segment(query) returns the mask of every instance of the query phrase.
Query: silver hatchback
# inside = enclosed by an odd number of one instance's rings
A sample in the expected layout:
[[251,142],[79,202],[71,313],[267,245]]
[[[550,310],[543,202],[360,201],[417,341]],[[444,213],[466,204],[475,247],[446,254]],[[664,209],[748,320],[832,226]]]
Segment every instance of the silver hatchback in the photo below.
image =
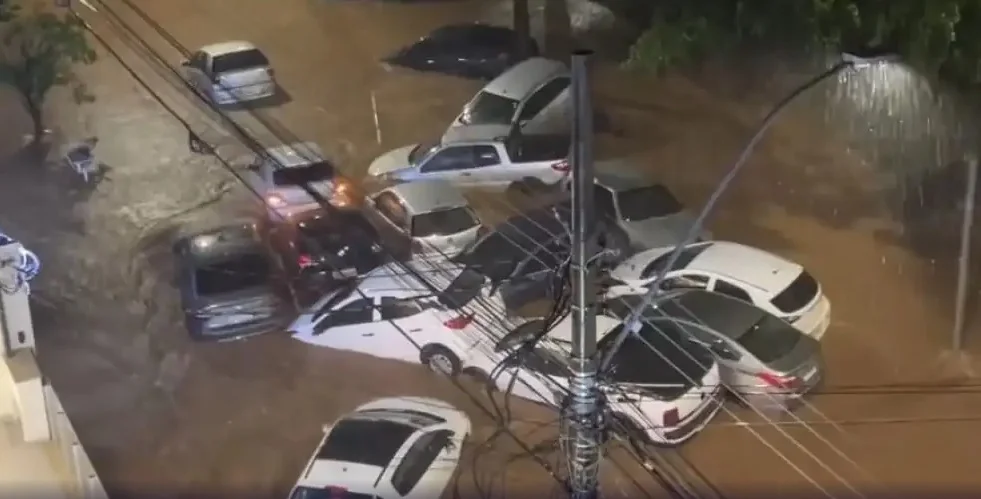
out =
[[366,197],[364,207],[365,216],[378,232],[384,246],[400,258],[407,259],[421,255],[437,255],[443,258],[454,257],[472,244],[479,233],[481,222],[469,205],[465,197],[449,182],[438,180],[427,180],[399,184],[388,187]]

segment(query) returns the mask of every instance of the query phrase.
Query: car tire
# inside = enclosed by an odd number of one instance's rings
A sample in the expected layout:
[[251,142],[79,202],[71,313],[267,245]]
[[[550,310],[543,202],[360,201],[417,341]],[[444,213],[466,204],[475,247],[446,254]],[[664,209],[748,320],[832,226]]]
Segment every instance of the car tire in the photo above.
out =
[[440,345],[428,345],[421,350],[420,355],[420,362],[434,372],[452,377],[457,376],[461,371],[461,363],[458,357],[447,348]]

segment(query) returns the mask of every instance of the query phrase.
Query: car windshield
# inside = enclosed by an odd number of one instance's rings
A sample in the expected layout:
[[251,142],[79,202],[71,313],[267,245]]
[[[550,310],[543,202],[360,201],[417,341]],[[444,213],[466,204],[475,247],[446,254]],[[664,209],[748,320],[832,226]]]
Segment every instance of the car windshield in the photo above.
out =
[[437,150],[440,145],[440,141],[431,141],[431,142],[419,144],[409,153],[409,162],[414,165]]
[[416,428],[421,429],[440,424],[445,423],[445,419],[424,412],[406,409],[372,409],[358,412],[358,417],[362,417],[390,421],[396,421],[407,424]]
[[798,331],[784,321],[770,314],[763,313],[761,318],[747,332],[736,338],[737,343],[764,363],[769,363],[780,359],[792,351],[800,341],[802,336]]
[[292,186],[332,179],[334,172],[334,168],[328,162],[317,162],[306,165],[300,166],[278,168],[274,170],[272,176],[273,184],[277,186]]
[[218,295],[261,286],[267,283],[270,269],[267,259],[260,254],[249,253],[240,255],[202,266],[195,270],[195,286],[198,294],[204,296]]
[[479,124],[502,124],[507,125],[511,123],[519,104],[519,101],[485,91],[481,91],[476,97],[468,106],[464,113],[462,121],[466,125]]
[[213,58],[212,72],[216,74],[238,71],[269,66],[269,61],[262,52],[257,49],[251,49],[242,51],[229,53],[217,56]]
[[[687,246],[682,250],[674,264],[672,270],[677,270],[685,268],[699,255],[712,244],[710,243],[700,243]],[[641,273],[641,279],[651,279],[664,270],[674,251],[672,250],[660,256],[652,261],[645,267]]]
[[782,312],[787,313],[792,313],[798,311],[808,305],[812,301],[819,291],[819,286],[816,280],[807,271],[802,271],[800,275],[784,290],[772,299],[771,303]]
[[416,432],[416,428],[406,423],[356,416],[338,422],[331,430],[327,439],[317,453],[317,458],[374,466],[382,468],[386,467],[410,436]]
[[469,208],[463,207],[457,207],[417,215],[412,218],[411,232],[413,237],[443,236],[457,234],[477,226],[479,222]]
[[683,210],[683,206],[666,187],[659,185],[648,186],[617,192],[617,201],[621,218],[625,221],[636,221],[668,216],[676,214]]
[[367,494],[349,491],[341,487],[325,487],[321,488],[305,487],[297,487],[291,495],[289,499],[377,499],[377,496],[373,494]]

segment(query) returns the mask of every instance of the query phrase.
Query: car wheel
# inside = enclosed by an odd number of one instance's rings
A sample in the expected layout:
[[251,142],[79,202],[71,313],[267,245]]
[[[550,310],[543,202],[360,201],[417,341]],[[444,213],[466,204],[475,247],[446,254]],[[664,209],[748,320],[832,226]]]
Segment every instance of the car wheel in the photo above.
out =
[[453,377],[459,374],[461,370],[461,363],[458,357],[448,349],[439,345],[430,345],[422,349],[420,356],[420,360],[422,364],[427,366],[431,370],[436,373],[448,376]]

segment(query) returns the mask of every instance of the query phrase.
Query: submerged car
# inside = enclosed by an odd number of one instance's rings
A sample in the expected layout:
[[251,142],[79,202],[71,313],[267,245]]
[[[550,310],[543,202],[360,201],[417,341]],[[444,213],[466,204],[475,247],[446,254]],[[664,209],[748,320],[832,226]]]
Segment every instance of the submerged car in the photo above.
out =
[[[690,337],[710,350],[721,365],[721,379],[729,390],[741,398],[757,406],[787,407],[795,405],[803,396],[817,387],[823,378],[823,359],[820,343],[783,320],[753,305],[732,297],[704,290],[679,290],[658,300],[658,305],[644,310],[644,318],[648,325],[660,326],[671,325],[682,328]],[[642,296],[622,296],[607,303],[606,310],[621,318],[641,304]]]
[[[608,375],[601,382],[612,417],[611,428],[628,438],[665,446],[679,445],[694,436],[711,421],[722,405],[722,391],[719,367],[707,349],[692,340],[678,328],[669,326],[656,328],[646,324],[634,334],[627,336],[618,349],[616,340],[625,326],[620,320],[599,314],[596,319],[597,346],[599,354],[609,365]],[[533,321],[520,326],[497,343],[496,348],[500,355],[517,350],[518,355],[508,355],[501,374],[494,379],[497,388],[508,389],[514,395],[554,407],[560,406],[569,390],[570,369],[566,362],[572,351],[573,321],[571,316],[566,316],[551,327],[534,348],[522,345],[546,327],[543,321]],[[516,375],[519,382],[511,383]]]
[[284,325],[287,306],[281,295],[273,265],[261,242],[254,226],[249,223],[221,227],[182,238],[175,245],[177,280],[187,328],[192,338],[199,340],[233,340],[276,330]]
[[[820,340],[828,329],[830,322],[831,305],[816,279],[799,264],[760,249],[732,242],[712,241],[692,244],[682,250],[672,269],[667,272],[659,287],[663,290],[690,288],[713,291],[753,304],[790,323],[812,338]],[[645,294],[655,278],[664,271],[675,247],[664,247],[641,252],[624,261],[610,272],[610,278],[623,284],[626,288],[618,294]]]
[[390,252],[403,258],[421,255],[432,255],[442,258],[452,258],[472,244],[481,226],[481,222],[463,195],[451,183],[435,180],[425,180],[394,185],[366,197],[364,208],[365,217],[379,233],[382,243]]
[[290,499],[317,499],[334,498],[357,499],[427,499],[440,497],[455,474],[462,448],[471,430],[471,423],[466,414],[447,403],[437,399],[417,397],[382,398],[363,405],[323,429],[325,434],[289,495]]
[[534,40],[529,40],[528,53],[523,56],[518,49],[520,41],[519,36],[515,31],[509,28],[478,23],[448,25],[436,29],[416,42],[385,58],[383,62],[390,65],[403,67],[417,71],[432,72],[477,79],[492,79],[526,57],[537,56],[539,52],[537,44]]
[[249,165],[246,177],[254,189],[262,195],[269,219],[288,219],[294,215],[323,208],[318,197],[338,209],[357,209],[360,196],[352,184],[346,179],[339,175],[333,164],[326,159],[323,152],[318,145],[312,142],[303,142],[271,147],[256,155]]
[[519,127],[523,135],[564,135],[570,131],[572,110],[570,94],[571,77],[567,66],[562,62],[540,57],[533,57],[513,66],[490,82],[469,101],[444,134],[446,138],[454,135],[452,129],[463,126],[484,125],[498,125],[510,127]]
[[295,304],[300,307],[310,304],[332,288],[367,273],[382,264],[386,258],[382,248],[378,245],[375,231],[360,213],[350,212],[327,213],[321,210],[299,215],[285,223],[268,223],[263,226],[263,235],[286,280]]
[[216,105],[234,104],[268,98],[276,94],[277,88],[273,70],[267,57],[251,43],[244,41],[229,41],[205,46],[198,50],[187,60],[181,62],[181,73],[191,87],[203,97]]

